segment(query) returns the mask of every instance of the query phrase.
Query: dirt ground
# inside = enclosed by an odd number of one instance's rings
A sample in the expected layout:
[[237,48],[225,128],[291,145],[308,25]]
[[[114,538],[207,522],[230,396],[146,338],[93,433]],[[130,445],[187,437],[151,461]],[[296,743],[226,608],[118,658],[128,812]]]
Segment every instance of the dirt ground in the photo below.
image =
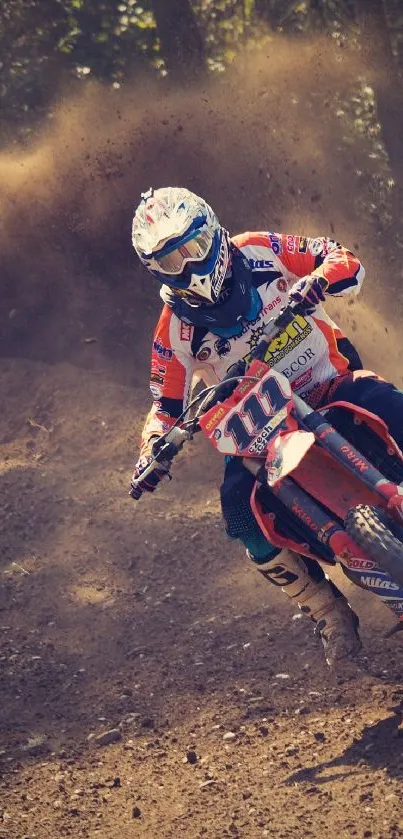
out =
[[[203,185],[235,229],[257,226],[259,216],[287,230],[334,233],[359,249],[368,268],[367,288],[358,304],[334,303],[332,310],[362,352],[366,364],[402,385],[401,272],[398,254],[389,258],[380,218],[363,217],[357,197],[371,189],[371,174],[360,191],[357,161],[368,151],[359,146],[346,151],[333,136],[332,116],[301,135],[300,104],[312,114],[343,84],[343,73],[320,74],[321,87],[308,98],[309,82],[318,70],[318,51],[306,55],[296,83],[291,84],[281,48],[274,66],[242,64],[243,89],[235,76],[211,89],[195,103],[172,92],[147,106],[124,100],[106,120],[97,91],[89,101],[63,106],[52,127],[35,149],[0,159],[5,195],[2,244],[5,262],[0,369],[2,408],[0,415],[1,605],[0,839],[56,839],[63,836],[132,839],[254,837],[330,839],[352,837],[386,839],[403,836],[403,641],[383,637],[394,620],[374,596],[358,591],[344,578],[337,580],[360,615],[364,648],[357,669],[330,674],[310,625],[245,562],[242,548],[226,539],[219,514],[220,459],[197,438],[175,463],[173,482],[134,506],[126,491],[141,425],[148,407],[148,358],[151,330],[160,304],[133,262],[127,238],[139,186],[180,181],[201,191]],[[286,93],[298,114],[278,119]],[[160,159],[163,138],[178,157]],[[385,287],[393,296],[393,314],[386,312]],[[84,168],[80,135],[91,160]],[[166,102],[168,126],[157,112]],[[219,114],[221,130],[209,144]],[[244,115],[236,137],[240,106]],[[225,155],[232,137],[233,157]]]

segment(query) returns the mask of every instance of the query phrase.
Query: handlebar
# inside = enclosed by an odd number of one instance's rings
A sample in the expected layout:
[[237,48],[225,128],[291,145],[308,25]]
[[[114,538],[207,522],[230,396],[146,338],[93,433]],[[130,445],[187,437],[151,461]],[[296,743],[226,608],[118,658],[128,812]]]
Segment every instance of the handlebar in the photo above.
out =
[[154,456],[148,465],[142,472],[138,479],[131,481],[133,488],[139,488],[142,481],[153,472],[157,464],[168,474],[171,463],[173,459],[181,449],[186,441],[192,438],[192,432],[175,426],[155,441],[152,451]]
[[[169,477],[169,470],[173,459],[182,448],[185,442],[191,439],[198,428],[197,416],[192,420],[189,428],[182,428],[178,425],[195,401],[202,399],[199,412],[204,413],[211,408],[218,402],[223,401],[230,396],[240,379],[244,377],[248,367],[253,359],[264,360],[268,345],[280,331],[285,329],[292,322],[296,315],[306,313],[306,308],[303,303],[292,301],[282,308],[277,316],[270,319],[264,330],[263,336],[260,341],[250,354],[247,362],[242,359],[231,366],[224,377],[217,385],[207,388],[190,403],[171,429],[155,441],[152,450],[153,458],[137,480],[132,481],[132,486],[139,487],[144,478],[153,472],[157,464]],[[323,284],[324,289],[328,286],[325,280]]]

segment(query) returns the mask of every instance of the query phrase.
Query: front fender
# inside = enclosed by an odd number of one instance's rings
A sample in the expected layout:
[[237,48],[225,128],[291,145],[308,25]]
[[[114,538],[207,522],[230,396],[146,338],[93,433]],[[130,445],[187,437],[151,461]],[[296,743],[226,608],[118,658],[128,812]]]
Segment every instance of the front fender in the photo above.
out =
[[298,465],[315,442],[315,435],[311,432],[299,429],[283,434],[277,435],[268,447],[265,465],[267,473],[267,482],[268,486],[272,487],[279,481],[296,469]]

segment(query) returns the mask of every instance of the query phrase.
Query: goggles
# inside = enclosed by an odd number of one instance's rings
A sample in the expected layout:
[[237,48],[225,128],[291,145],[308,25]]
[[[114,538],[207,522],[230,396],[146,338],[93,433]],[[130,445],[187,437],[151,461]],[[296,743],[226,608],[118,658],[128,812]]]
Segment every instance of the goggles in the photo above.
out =
[[173,250],[167,251],[163,247],[160,251],[153,254],[153,261],[164,274],[173,275],[178,275],[182,273],[186,263],[190,261],[199,262],[205,259],[209,253],[214,239],[209,231],[198,231],[195,236],[187,241],[176,246]]

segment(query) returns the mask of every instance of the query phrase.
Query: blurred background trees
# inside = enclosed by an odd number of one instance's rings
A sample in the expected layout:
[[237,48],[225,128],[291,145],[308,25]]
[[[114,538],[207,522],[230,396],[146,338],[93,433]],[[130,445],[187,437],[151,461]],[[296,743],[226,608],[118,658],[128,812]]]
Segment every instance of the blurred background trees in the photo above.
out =
[[371,61],[373,57],[384,64],[391,82],[400,84],[403,61],[403,10],[399,0],[224,0],[45,0],[2,0],[0,15],[0,98],[3,123],[26,126],[49,109],[62,83],[73,85],[96,79],[118,87],[139,74],[161,75],[172,81],[188,84],[203,73],[221,71],[235,57],[240,46],[271,38],[276,32],[301,36],[313,33],[336,39],[344,46],[347,39]]

